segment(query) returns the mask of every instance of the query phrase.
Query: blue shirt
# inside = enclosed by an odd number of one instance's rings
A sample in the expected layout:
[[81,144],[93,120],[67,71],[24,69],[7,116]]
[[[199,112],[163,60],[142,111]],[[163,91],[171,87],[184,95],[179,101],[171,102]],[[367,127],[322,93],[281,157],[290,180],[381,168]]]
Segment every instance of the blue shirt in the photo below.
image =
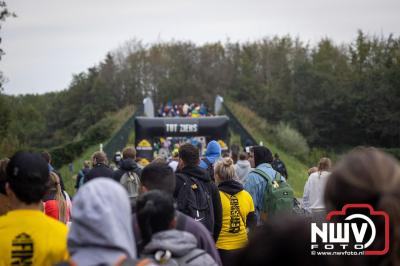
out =
[[[254,172],[250,171],[250,172],[247,176],[244,181],[244,189],[249,192],[253,199],[257,221],[258,225],[262,223],[260,217],[260,213],[264,208],[264,193],[267,187],[267,181],[263,177],[258,174]],[[264,163],[257,166],[256,168],[264,172],[271,178],[275,177],[276,171],[272,168],[270,164]]]

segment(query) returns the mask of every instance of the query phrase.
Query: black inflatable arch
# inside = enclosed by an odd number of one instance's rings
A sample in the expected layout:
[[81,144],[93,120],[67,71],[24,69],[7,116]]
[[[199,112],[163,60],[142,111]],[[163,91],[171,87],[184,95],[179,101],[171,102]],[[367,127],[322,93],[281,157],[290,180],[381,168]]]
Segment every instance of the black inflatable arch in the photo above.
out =
[[154,118],[142,117],[136,117],[135,122],[135,145],[138,153],[138,157],[152,159],[152,140],[157,137],[182,137],[201,136],[206,138],[207,142],[211,140],[221,140],[229,144],[229,118],[226,116],[216,116],[214,117],[186,118],[182,117],[158,117]]

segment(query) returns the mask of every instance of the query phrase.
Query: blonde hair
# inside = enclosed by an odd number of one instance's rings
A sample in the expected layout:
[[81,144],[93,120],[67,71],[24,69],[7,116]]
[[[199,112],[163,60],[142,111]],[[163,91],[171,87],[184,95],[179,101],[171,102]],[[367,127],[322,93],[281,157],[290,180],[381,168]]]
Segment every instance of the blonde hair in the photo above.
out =
[[59,176],[55,173],[54,172],[50,172],[50,191],[55,191],[55,199],[57,203],[59,215],[59,219],[58,220],[64,223],[68,222],[67,221],[67,204],[62,191]]
[[214,172],[216,176],[221,180],[219,181],[224,181],[233,180],[237,179],[233,161],[231,158],[227,157],[220,160],[215,164]]

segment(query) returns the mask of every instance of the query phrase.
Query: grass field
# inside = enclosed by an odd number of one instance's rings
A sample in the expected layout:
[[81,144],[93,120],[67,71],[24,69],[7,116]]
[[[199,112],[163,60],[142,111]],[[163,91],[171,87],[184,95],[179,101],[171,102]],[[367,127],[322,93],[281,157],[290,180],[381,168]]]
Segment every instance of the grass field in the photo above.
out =
[[307,179],[307,171],[308,167],[299,160],[278,147],[272,143],[268,134],[271,134],[266,121],[247,108],[237,103],[231,102],[225,102],[230,109],[242,124],[253,136],[258,142],[262,141],[264,146],[268,147],[273,153],[278,153],[285,164],[286,165],[289,177],[288,182],[293,187],[296,197],[302,197],[303,193],[304,185]]

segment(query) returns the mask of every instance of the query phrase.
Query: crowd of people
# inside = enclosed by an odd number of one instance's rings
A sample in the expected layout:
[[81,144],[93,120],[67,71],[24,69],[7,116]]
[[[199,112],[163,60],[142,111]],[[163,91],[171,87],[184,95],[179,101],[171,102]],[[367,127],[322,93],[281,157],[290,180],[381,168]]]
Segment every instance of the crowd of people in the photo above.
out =
[[201,117],[210,116],[212,115],[205,103],[195,103],[187,104],[189,103],[179,104],[173,104],[170,102],[166,103],[168,104],[162,104],[158,110],[157,116],[162,117],[191,117],[196,118]]
[[[0,265],[231,265],[340,265],[346,263],[353,265],[400,265],[400,167],[395,159],[373,148],[360,148],[353,150],[334,165],[329,158],[321,158],[317,167],[309,170],[309,176],[304,188],[302,214],[293,211],[296,204],[292,189],[287,182],[288,174],[284,163],[265,146],[254,146],[235,155],[222,155],[218,141],[210,141],[203,158],[196,146],[186,143],[180,146],[178,151],[170,161],[158,158],[144,167],[136,163],[136,152],[134,147],[126,147],[122,152],[118,167],[114,170],[109,167],[106,153],[99,151],[94,153],[90,163],[86,161],[76,180],[77,192],[72,201],[65,191],[62,178],[51,165],[51,156],[47,153],[17,152],[11,159],[0,160]],[[378,210],[384,211],[390,216],[390,250],[385,256],[310,256],[310,221],[317,221],[333,210],[340,210],[347,203],[366,203]],[[373,245],[382,244],[383,236],[377,234],[378,241]]]

